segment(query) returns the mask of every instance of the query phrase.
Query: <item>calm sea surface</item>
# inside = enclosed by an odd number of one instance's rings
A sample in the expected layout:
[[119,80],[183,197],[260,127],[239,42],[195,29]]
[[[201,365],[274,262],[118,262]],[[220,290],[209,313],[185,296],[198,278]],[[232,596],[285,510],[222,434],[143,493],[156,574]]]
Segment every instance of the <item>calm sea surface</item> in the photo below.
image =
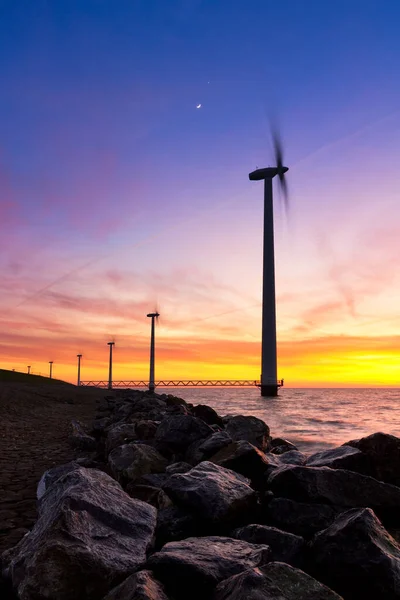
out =
[[305,389],[285,388],[280,390],[278,398],[261,398],[258,388],[157,388],[158,393],[168,392],[179,396],[192,403],[202,403],[213,407],[220,415],[233,414],[253,415],[263,420],[269,425],[272,437],[284,437],[296,444],[303,452],[312,452],[340,445],[347,441],[368,435],[378,431],[392,434],[400,437],[400,389]]

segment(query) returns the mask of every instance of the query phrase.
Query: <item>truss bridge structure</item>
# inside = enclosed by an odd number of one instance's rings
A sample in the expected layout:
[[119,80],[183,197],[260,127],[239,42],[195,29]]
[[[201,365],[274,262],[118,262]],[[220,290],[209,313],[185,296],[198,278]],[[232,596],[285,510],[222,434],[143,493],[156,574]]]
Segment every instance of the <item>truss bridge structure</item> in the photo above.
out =
[[[166,380],[154,381],[156,387],[240,387],[260,387],[261,384],[259,380],[234,380],[230,379],[216,380],[212,380],[208,379],[204,380],[193,379],[187,380]],[[112,388],[126,388],[149,388],[149,381],[139,380],[112,381]],[[109,381],[81,381],[79,385],[88,387],[109,388]],[[277,382],[278,387],[283,387],[283,379]]]

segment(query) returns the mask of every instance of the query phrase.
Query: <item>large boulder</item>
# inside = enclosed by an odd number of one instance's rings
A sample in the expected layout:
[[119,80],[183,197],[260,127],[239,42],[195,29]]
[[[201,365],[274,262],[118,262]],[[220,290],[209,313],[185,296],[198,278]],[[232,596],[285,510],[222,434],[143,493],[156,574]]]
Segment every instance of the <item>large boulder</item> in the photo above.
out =
[[281,530],[271,526],[252,524],[234,530],[231,534],[233,538],[249,542],[255,544],[264,544],[270,546],[272,553],[272,560],[297,565],[300,563],[302,553],[304,546],[304,538]]
[[400,596],[400,547],[384,528],[371,509],[352,509],[341,514],[330,527],[316,535],[311,545],[311,554],[316,576],[347,598],[354,600],[364,600],[368,598],[373,598],[389,600],[398,600]]
[[202,461],[207,460],[224,447],[232,443],[232,441],[226,431],[220,431],[214,433],[206,439],[197,441],[190,445],[186,453],[186,459],[193,465],[195,465]]
[[174,415],[162,420],[157,430],[155,438],[157,444],[162,450],[166,450],[171,452],[184,453],[189,446],[194,442],[204,439],[210,436],[214,433],[210,426],[200,419],[189,415]]
[[169,600],[162,585],[155,579],[150,571],[144,570],[133,574],[109,593],[107,595],[103,600]]
[[87,600],[100,600],[117,583],[141,567],[152,544],[156,525],[156,510],[146,503],[131,499],[113,479],[103,472],[90,469],[80,468],[65,474],[53,483],[42,498],[39,505],[39,518],[32,530],[13,548],[4,553],[2,559],[4,576],[11,580],[20,600],[30,600],[42,598],[49,600],[74,600],[81,597]]
[[236,415],[228,418],[225,424],[225,428],[230,437],[235,441],[246,440],[259,449],[263,451],[268,450],[270,442],[270,431],[268,426],[261,420],[253,416]]
[[209,406],[200,404],[195,406],[191,409],[191,413],[196,417],[200,418],[205,422],[210,425],[217,425],[221,427],[223,426],[223,422],[222,418],[218,415],[216,411]]
[[335,469],[343,469],[352,471],[367,475],[373,475],[368,457],[362,452],[356,448],[348,446],[342,446],[335,448],[315,453],[308,457],[306,464],[313,467],[329,467]]
[[232,470],[250,479],[255,487],[264,487],[267,475],[277,468],[282,467],[278,458],[271,454],[267,455],[247,441],[241,440],[230,444],[226,446],[209,459],[216,464]]
[[386,433],[378,432],[360,439],[349,441],[344,445],[353,447],[358,449],[366,455],[371,461],[374,472],[373,476],[381,481],[400,486],[400,438]]
[[189,538],[178,542],[172,542],[165,545],[160,552],[152,555],[148,561],[147,566],[166,587],[167,591],[179,600],[190,598],[197,600],[210,598],[213,590],[217,584],[227,578],[251,568],[264,564],[270,560],[270,550],[268,546],[251,544],[225,537],[210,536],[212,537]]
[[387,484],[365,475],[346,470],[333,469],[326,467],[315,467],[287,466],[273,472],[269,477],[268,482],[269,487],[276,496],[286,497],[305,502],[325,503],[345,507],[370,507],[389,522],[398,522],[400,518],[399,508],[400,504],[400,489],[393,485]]
[[343,600],[339,595],[309,575],[298,569],[281,562],[272,562],[260,567],[251,569],[227,579],[218,585],[215,592],[214,600]]
[[163,487],[168,496],[178,505],[183,507],[196,514],[201,518],[218,523],[235,522],[255,506],[256,498],[255,493],[250,486],[249,480],[234,472],[209,462],[205,461],[184,474],[177,474],[170,477]]
[[317,504],[301,503],[290,499],[282,498],[273,498],[266,507],[266,517],[269,523],[279,528],[304,537],[309,538],[319,531],[329,526],[337,516],[338,512],[334,507],[322,504]]
[[144,475],[154,473],[164,472],[168,462],[156,449],[146,444],[138,443],[132,443],[120,446],[111,451],[108,458],[108,462],[113,475],[119,482],[124,484],[129,481],[135,481]]

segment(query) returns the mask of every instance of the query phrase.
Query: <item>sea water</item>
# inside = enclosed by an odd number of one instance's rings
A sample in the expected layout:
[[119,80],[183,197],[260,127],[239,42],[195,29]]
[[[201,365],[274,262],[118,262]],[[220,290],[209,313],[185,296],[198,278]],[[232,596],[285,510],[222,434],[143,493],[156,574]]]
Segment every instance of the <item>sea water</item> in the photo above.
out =
[[206,404],[214,408],[220,415],[235,414],[253,415],[265,421],[269,425],[272,437],[283,437],[289,440],[304,452],[309,453],[337,446],[351,440],[366,436],[378,431],[400,436],[400,389],[389,388],[359,389],[316,389],[284,388],[279,391],[279,396],[275,398],[262,398],[258,388],[175,388],[157,388],[158,393],[172,393],[194,404]]

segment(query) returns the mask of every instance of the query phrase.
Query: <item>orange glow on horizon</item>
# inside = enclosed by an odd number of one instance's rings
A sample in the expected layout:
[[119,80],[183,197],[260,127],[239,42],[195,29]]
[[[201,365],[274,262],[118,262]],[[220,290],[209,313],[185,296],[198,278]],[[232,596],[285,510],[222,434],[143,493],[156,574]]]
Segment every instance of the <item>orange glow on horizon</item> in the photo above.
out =
[[[293,342],[284,342],[279,345],[278,378],[284,378],[286,387],[399,387],[399,338],[375,339],[366,340],[339,336]],[[260,346],[259,342],[216,340],[187,341],[175,340],[167,344],[161,339],[156,347],[156,379],[243,379],[258,380],[260,376],[259,358]],[[113,380],[147,379],[149,370],[147,340],[141,340],[141,348],[132,349],[125,342],[119,347],[117,341],[113,355]],[[82,352],[81,375],[82,380],[108,380],[108,347],[91,344]],[[22,362],[20,358],[2,360],[2,368],[26,372],[26,364],[32,364],[32,373],[48,375],[48,362],[44,357],[50,356],[50,350],[42,348],[35,358]],[[69,347],[57,359],[53,357],[53,377],[75,383],[77,374],[77,361]],[[73,360],[68,359],[72,354]]]

